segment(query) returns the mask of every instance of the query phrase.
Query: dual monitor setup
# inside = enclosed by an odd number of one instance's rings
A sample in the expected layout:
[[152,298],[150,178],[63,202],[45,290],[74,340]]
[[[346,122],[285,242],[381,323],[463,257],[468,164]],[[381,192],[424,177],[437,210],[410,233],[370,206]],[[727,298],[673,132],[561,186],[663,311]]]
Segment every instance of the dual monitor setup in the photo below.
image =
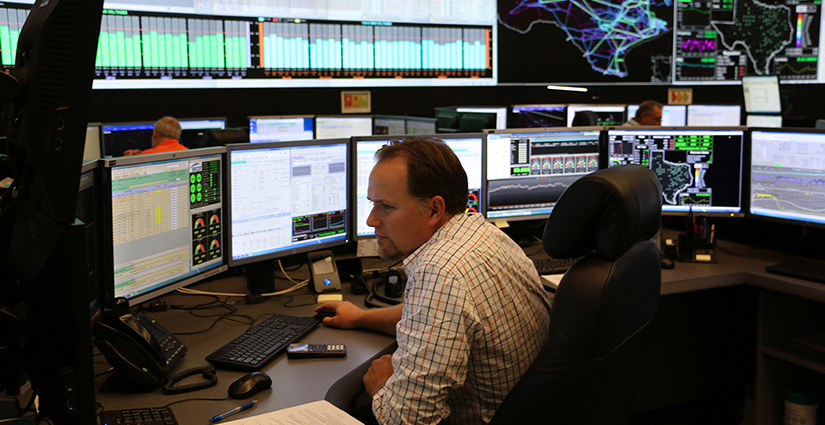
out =
[[[373,229],[366,224],[372,206],[367,197],[368,177],[375,163],[375,151],[398,137],[366,136],[349,138],[239,144],[178,152],[100,160],[86,163],[86,187],[97,187],[98,220],[103,239],[101,273],[107,299],[115,296],[141,302],[233,267],[374,239]],[[598,169],[637,163],[651,168],[662,182],[663,214],[777,219],[807,225],[825,226],[821,205],[825,204],[825,130],[724,127],[583,127],[579,128],[496,130],[485,133],[460,133],[439,135],[458,156],[468,176],[468,211],[479,212],[492,222],[547,218],[564,190],[580,177]]]

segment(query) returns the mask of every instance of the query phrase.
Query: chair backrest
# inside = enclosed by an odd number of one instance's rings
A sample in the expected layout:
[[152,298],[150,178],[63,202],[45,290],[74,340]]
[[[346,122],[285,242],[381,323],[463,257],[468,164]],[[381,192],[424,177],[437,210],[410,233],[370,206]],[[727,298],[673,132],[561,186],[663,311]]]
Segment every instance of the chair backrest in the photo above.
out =
[[661,189],[657,176],[645,166],[628,165],[598,171],[577,180],[562,195],[548,220],[543,237],[544,248],[554,258],[584,257],[571,267],[561,281],[553,300],[548,342],[530,368],[508,395],[493,417],[492,424],[530,423],[593,424],[620,424],[629,422],[633,398],[649,340],[652,321],[658,308],[661,277],[658,245],[651,240],[660,226],[661,206]]
[[230,128],[229,129],[209,130],[205,132],[202,138],[200,147],[208,147],[223,146],[236,143],[249,143],[249,134],[246,129]]
[[594,126],[598,124],[597,115],[595,112],[588,110],[576,111],[571,126]]

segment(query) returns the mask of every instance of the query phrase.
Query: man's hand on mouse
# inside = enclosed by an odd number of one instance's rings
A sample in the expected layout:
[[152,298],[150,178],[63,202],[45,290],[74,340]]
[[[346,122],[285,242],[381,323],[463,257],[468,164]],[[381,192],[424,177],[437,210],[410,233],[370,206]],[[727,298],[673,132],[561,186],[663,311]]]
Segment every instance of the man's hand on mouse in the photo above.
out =
[[391,355],[387,354],[373,361],[370,367],[364,376],[363,381],[367,394],[372,398],[386,383],[388,379],[392,376],[393,370],[391,359]]
[[323,318],[323,325],[344,329],[351,329],[359,326],[358,323],[363,315],[364,311],[348,301],[341,301],[339,302],[328,302],[320,305],[315,308],[315,313],[325,310],[331,310],[335,312],[334,316]]

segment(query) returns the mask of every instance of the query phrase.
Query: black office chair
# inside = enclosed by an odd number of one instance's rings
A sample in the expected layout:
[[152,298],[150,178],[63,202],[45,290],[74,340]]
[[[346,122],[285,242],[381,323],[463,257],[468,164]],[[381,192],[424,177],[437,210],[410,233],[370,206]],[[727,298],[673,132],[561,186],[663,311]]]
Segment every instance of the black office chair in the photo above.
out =
[[553,301],[548,342],[530,368],[511,391],[493,417],[491,424],[551,423],[566,424],[620,424],[629,422],[634,393],[650,337],[652,321],[658,308],[661,276],[659,248],[652,238],[660,227],[661,189],[657,177],[648,168],[636,165],[626,165],[598,171],[577,180],[562,195],[548,220],[543,237],[544,248],[550,256],[558,258],[584,257],[571,267],[560,282]]
[[588,110],[581,111],[576,112],[572,121],[572,126],[595,126],[598,124],[597,115],[595,112]]
[[229,129],[213,130],[206,131],[202,137],[200,147],[208,147],[223,146],[238,143],[249,143],[250,140],[248,131],[244,129],[234,128]]

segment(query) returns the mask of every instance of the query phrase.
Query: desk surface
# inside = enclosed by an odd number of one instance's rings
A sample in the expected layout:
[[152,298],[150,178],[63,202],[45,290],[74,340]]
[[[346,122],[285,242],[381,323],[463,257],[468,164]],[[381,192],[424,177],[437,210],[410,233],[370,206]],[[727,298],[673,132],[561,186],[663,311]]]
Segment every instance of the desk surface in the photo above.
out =
[[[252,409],[232,416],[228,421],[323,399],[328,388],[338,379],[395,341],[391,336],[364,330],[339,330],[321,325],[301,340],[310,343],[346,343],[348,351],[345,358],[307,359],[287,359],[285,355],[279,356],[261,370],[273,379],[272,388],[259,393],[251,398],[258,400],[258,405]],[[195,398],[227,398],[227,387],[246,372],[218,369],[218,385],[207,389],[176,395],[163,395],[159,389],[149,393],[130,394],[98,393],[97,400],[105,410],[162,406],[180,400]],[[182,362],[175,369],[174,373],[190,368],[208,365],[204,358],[213,351],[245,331],[250,324],[221,320],[210,330],[199,334],[177,336],[189,348]],[[294,292],[293,304],[314,304],[297,307],[283,307],[288,296],[277,296],[263,303],[251,305],[235,304],[240,314],[262,319],[273,313],[307,316],[313,316],[315,296],[304,287]],[[172,333],[190,332],[208,328],[216,320],[214,316],[228,311],[220,308],[196,312],[204,317],[195,317],[188,311],[175,309],[164,312],[146,313]],[[207,424],[210,418],[235,407],[249,400],[225,400],[221,401],[191,401],[173,405],[172,409],[180,424]],[[245,277],[230,277],[196,285],[194,289],[220,292],[247,293]],[[209,297],[173,294],[162,297],[170,305],[193,305],[209,301]],[[345,299],[363,307],[363,295],[351,295],[346,283],[342,292]],[[108,362],[100,355],[95,357],[95,371],[100,374],[108,368]],[[109,375],[105,374],[96,378],[96,386],[99,387]],[[198,382],[201,378],[198,374],[190,382]],[[284,283],[277,283],[277,290],[283,289]]]
[[[346,358],[289,360],[283,354],[262,369],[274,379],[272,389],[261,392],[254,397],[259,403],[257,407],[231,417],[237,419],[322,399],[330,386],[341,377],[393,343],[395,339],[387,335],[361,330],[341,330],[320,326],[302,340],[311,343],[346,343],[349,351]],[[778,254],[738,244],[720,241],[717,253],[718,263],[676,263],[675,269],[662,271],[662,294],[665,295],[744,284],[825,303],[825,285],[764,272],[764,267],[782,260]],[[149,393],[127,395],[98,393],[98,401],[106,409],[114,409],[161,406],[180,400],[195,398],[226,398],[226,387],[245,372],[218,370],[219,382],[215,387],[185,394],[166,396],[159,389]],[[245,331],[250,325],[223,320],[211,330],[193,335],[178,336],[189,350],[177,371],[206,365],[205,356]],[[211,417],[240,405],[240,400],[192,401],[173,405],[173,410],[180,424],[206,424]],[[173,333],[189,332],[208,328],[223,309],[216,309],[198,313],[210,317],[196,317],[185,310],[172,310],[165,312],[148,314]],[[310,317],[315,304],[292,308],[282,306],[289,299],[285,296],[279,296],[255,305],[236,304],[239,313],[261,319],[267,314],[278,313]],[[195,285],[196,289],[209,291],[246,293],[245,277],[231,277]],[[171,305],[192,305],[208,301],[207,297],[174,294],[163,298]],[[294,292],[293,304],[314,303],[314,295],[304,288]],[[363,295],[351,295],[346,283],[342,291],[345,299],[363,306]],[[104,372],[109,364],[99,355],[96,359],[96,372]],[[107,376],[101,376],[96,379],[98,387]],[[277,289],[282,289],[282,282]]]

